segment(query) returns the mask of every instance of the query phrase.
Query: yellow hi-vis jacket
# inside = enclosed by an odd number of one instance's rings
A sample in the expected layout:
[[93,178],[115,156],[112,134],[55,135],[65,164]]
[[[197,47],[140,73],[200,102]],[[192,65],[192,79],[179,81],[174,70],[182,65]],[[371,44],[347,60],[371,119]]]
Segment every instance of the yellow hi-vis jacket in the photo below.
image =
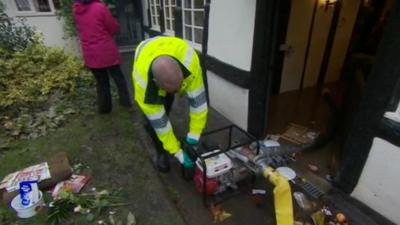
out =
[[206,124],[208,110],[205,91],[199,57],[193,48],[184,41],[178,38],[172,37],[163,37],[160,36],[142,41],[136,49],[132,77],[134,88],[135,100],[148,119],[155,130],[159,139],[163,144],[163,148],[171,154],[174,154],[181,149],[180,144],[174,133],[164,107],[165,96],[167,94],[165,90],[161,89],[155,84],[151,70],[151,64],[158,56],[165,55],[171,56],[180,62],[184,75],[184,79],[179,92],[181,94],[185,93],[189,99],[190,107],[190,112],[189,116],[190,120],[188,137],[195,140],[199,140],[201,134]]

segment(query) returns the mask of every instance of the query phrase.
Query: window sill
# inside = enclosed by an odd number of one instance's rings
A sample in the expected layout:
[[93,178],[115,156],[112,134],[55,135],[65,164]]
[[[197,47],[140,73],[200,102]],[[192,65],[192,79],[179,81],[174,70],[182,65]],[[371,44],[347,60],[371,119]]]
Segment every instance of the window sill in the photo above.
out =
[[188,44],[196,50],[201,53],[202,51],[202,45],[200,44],[195,43],[191,41],[189,41],[185,39],[184,39]]
[[16,12],[16,17],[55,17],[56,15],[56,13],[54,12]]

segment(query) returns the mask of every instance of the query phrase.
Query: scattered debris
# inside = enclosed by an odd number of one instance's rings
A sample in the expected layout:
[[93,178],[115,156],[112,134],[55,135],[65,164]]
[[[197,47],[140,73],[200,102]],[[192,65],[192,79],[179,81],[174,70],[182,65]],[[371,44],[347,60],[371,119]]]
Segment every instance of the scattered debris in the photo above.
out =
[[318,211],[314,213],[311,216],[312,222],[313,220],[314,225],[324,225],[325,223],[325,215],[322,211]]
[[[72,174],[72,170],[67,156],[65,152],[59,152],[51,158],[46,162],[29,167],[11,174],[4,178],[2,184],[3,189],[0,187],[0,197],[4,204],[9,204],[14,197],[18,195],[19,181],[30,180],[38,180],[39,190],[45,190],[55,186],[59,182],[70,178]],[[6,187],[8,184],[9,181],[13,191],[7,191]],[[13,187],[15,183],[18,184],[17,188]],[[14,184],[11,184],[13,179],[15,180]],[[44,172],[41,174],[39,173]]]
[[265,202],[265,199],[266,191],[262,189],[252,189],[252,194],[251,198],[254,203],[257,207],[261,207]]
[[214,221],[214,223],[218,222],[222,222],[231,217],[233,215],[229,213],[222,209],[220,205],[211,205],[210,208],[210,210],[212,214]]
[[313,164],[308,164],[308,169],[313,172],[318,172],[319,170],[318,166],[317,166]]
[[79,193],[81,190],[87,183],[90,179],[90,177],[86,175],[79,175],[73,174],[68,180],[59,182],[54,188],[52,191],[52,197],[55,198],[56,198],[57,194],[62,190],[70,190],[74,193]]
[[320,210],[327,216],[332,216],[333,214],[331,210],[326,206],[325,206]]
[[342,224],[346,222],[347,220],[346,216],[342,213],[337,213],[336,216],[336,220],[340,223]]
[[296,144],[306,144],[313,143],[318,136],[319,136],[319,132],[315,131],[312,130],[308,128],[297,124],[291,123],[288,128],[280,137],[288,141],[292,142]]
[[73,172],[77,174],[79,174],[83,171],[81,170],[87,169],[90,167],[88,166],[87,166],[81,163],[78,163],[72,166],[72,168]]
[[38,164],[13,173],[6,176],[0,183],[0,189],[5,189],[9,192],[12,192],[18,190],[20,182],[25,181],[33,180],[37,180],[38,182],[51,178],[49,167],[46,161],[45,163]]
[[325,179],[330,182],[332,182],[334,179],[332,175],[328,174],[325,176]]
[[265,195],[266,193],[266,191],[262,189],[252,189],[252,194],[255,195]]
[[268,134],[265,138],[265,140],[269,140],[278,141],[280,137],[280,135],[278,135]]
[[116,192],[110,192],[105,190],[98,192],[85,193],[77,194],[72,192],[72,190],[68,190],[62,189],[54,200],[52,206],[49,210],[48,221],[52,224],[59,224],[62,220],[66,219],[70,216],[72,212],[78,213],[86,215],[86,220],[90,222],[94,221],[96,217],[103,213],[107,208],[113,207],[124,206],[129,205],[126,203],[118,203],[121,199]]
[[300,208],[306,212],[311,212],[313,208],[313,206],[311,202],[309,200],[306,195],[301,192],[294,192],[293,195],[296,202]]
[[127,216],[127,225],[136,225],[136,220],[135,215],[131,212],[129,212]]
[[294,225],[304,225],[304,223],[300,221],[294,221]]

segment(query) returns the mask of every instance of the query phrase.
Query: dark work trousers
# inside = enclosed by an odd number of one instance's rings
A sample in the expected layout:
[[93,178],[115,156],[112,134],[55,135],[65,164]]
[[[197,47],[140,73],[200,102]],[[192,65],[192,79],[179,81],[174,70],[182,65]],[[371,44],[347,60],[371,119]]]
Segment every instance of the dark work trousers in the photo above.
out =
[[[160,155],[164,153],[168,153],[164,150],[162,143],[158,138],[156,133],[154,129],[151,125],[150,121],[145,116],[145,128],[147,132],[150,136],[157,150],[158,155]],[[164,105],[167,115],[169,115],[171,108],[173,104],[174,98],[174,94],[167,94]]]
[[117,87],[118,91],[120,104],[127,107],[131,106],[131,104],[127,87],[126,81],[122,72],[119,65],[109,66],[111,67],[101,68],[90,68],[95,77],[96,81],[97,96],[98,112],[101,113],[107,113],[111,112],[112,108],[112,99],[110,89],[109,75],[112,77]]

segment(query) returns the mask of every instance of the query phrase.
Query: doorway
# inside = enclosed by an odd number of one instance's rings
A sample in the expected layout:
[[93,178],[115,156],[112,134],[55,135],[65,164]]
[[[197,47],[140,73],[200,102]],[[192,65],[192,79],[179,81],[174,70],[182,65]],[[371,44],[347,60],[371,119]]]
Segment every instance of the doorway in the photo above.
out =
[[133,47],[143,39],[143,34],[141,10],[141,0],[106,0],[106,2],[109,6],[113,15],[118,21],[120,25],[120,31],[115,38],[116,41],[119,47]]
[[[305,0],[303,1],[291,1],[290,14],[284,43],[281,43],[279,48],[283,53],[283,62],[282,69],[279,74],[273,74],[280,79],[273,79],[272,86],[273,91],[269,100],[269,110],[266,134],[283,135],[292,125],[299,126],[317,134],[314,147],[300,156],[298,162],[305,167],[315,166],[319,169],[315,173],[319,176],[331,180],[340,165],[341,158],[345,153],[341,151],[347,137],[354,114],[357,110],[366,80],[375,62],[375,54],[388,18],[394,5],[395,0],[353,0],[339,1]],[[293,140],[284,140],[293,144]]]

